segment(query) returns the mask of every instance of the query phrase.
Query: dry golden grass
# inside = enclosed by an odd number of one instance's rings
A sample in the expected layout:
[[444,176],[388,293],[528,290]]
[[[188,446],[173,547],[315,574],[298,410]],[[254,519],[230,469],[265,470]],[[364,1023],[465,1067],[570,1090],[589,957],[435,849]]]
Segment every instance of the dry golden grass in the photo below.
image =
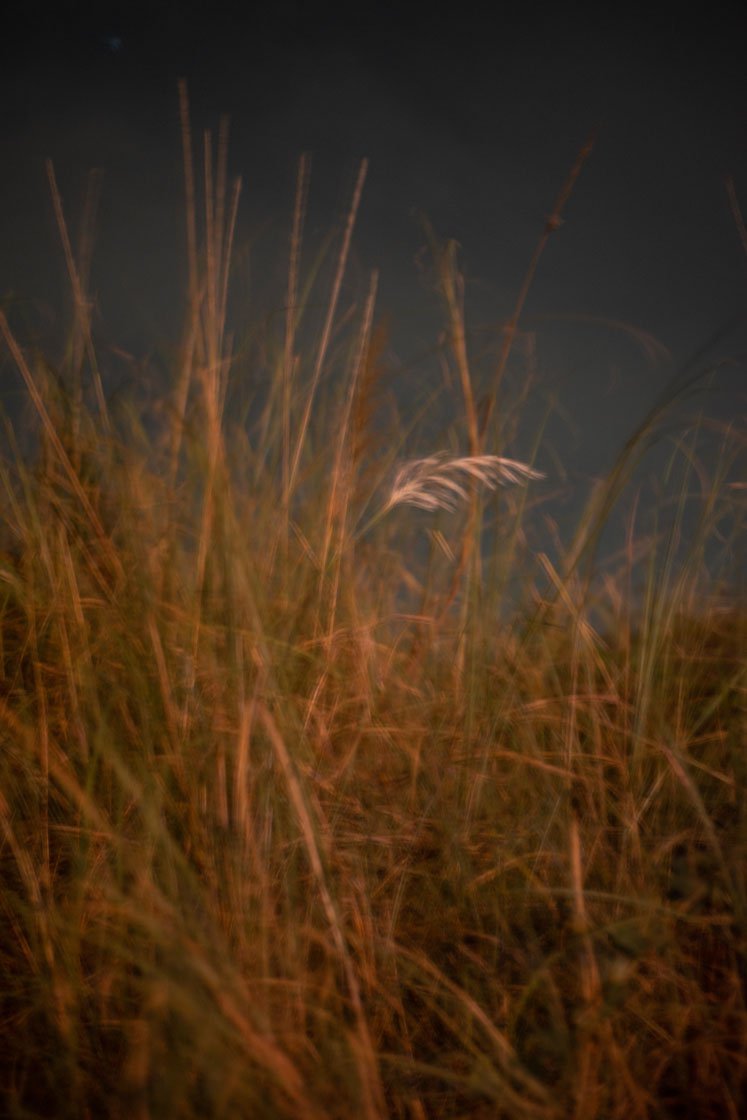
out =
[[[225,320],[238,189],[227,184],[224,127],[215,176],[206,139],[203,246],[199,238],[186,92],[182,90],[189,247],[189,302],[179,364],[155,433],[109,415],[96,359],[84,273],[69,248],[61,203],[50,175],[74,296],[74,320],[61,397],[0,312],[0,329],[39,419],[39,455],[2,463],[4,550],[0,559],[0,946],[2,1114],[21,1117],[491,1118],[741,1117],[747,1106],[746,612],[717,593],[737,573],[744,514],[727,468],[745,448],[735,425],[701,503],[687,556],[676,550],[682,515],[667,536],[632,539],[618,567],[588,567],[602,519],[630,476],[630,463],[660,419],[653,413],[588,509],[572,547],[557,559],[529,548],[535,467],[485,452],[509,426],[494,422],[506,352],[480,426],[456,266],[440,259],[451,351],[464,406],[464,455],[428,455],[396,470],[403,455],[376,429],[376,380],[382,376],[384,334],[375,314],[376,279],[341,327],[339,293],[365,169],[361,169],[316,347],[300,353],[303,213],[308,171],[302,162],[295,204],[285,318],[259,419],[248,436],[225,413],[235,362]],[[485,550],[482,503],[502,479],[506,531]],[[420,504],[431,519],[433,552],[419,561],[411,542],[421,529],[407,503]],[[722,539],[721,565],[714,576],[708,547]],[[686,488],[696,452],[682,444]],[[515,335],[525,289],[508,332]]]

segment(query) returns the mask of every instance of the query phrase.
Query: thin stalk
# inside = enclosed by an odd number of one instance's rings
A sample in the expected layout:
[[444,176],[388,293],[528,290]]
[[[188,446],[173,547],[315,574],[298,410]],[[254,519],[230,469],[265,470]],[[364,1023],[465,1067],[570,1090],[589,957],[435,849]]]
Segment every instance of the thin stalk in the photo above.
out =
[[347,261],[352,234],[368,167],[368,159],[362,159],[347,219],[335,277],[315,363],[312,380],[291,466],[288,489],[290,494],[295,484],[314,400],[328,348],[335,314]]

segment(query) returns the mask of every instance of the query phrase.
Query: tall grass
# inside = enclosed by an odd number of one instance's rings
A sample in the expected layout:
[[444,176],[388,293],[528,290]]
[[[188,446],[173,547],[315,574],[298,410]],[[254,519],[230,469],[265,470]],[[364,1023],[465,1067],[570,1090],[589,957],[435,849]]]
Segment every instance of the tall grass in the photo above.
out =
[[[196,187],[186,92],[181,88],[189,261],[186,323],[173,384],[144,418],[110,410],[98,366],[84,258],[73,253],[51,167],[49,176],[74,298],[71,343],[60,368],[35,354],[0,313],[10,363],[25,382],[38,426],[38,454],[9,454],[2,465],[4,551],[0,565],[0,975],[2,979],[0,1077],[4,1114],[13,1117],[493,1118],[740,1117],[747,1106],[747,865],[744,605],[721,593],[737,583],[744,510],[732,467],[744,448],[744,431],[727,431],[715,469],[683,435],[671,462],[673,511],[641,538],[632,519],[623,555],[593,564],[595,539],[662,416],[654,411],[591,501],[573,542],[555,556],[530,545],[543,484],[537,466],[510,458],[513,423],[502,392],[507,350],[480,411],[454,252],[434,249],[447,320],[446,353],[464,404],[447,455],[427,447],[417,460],[379,422],[386,344],[376,310],[376,275],[351,310],[341,306],[347,257],[366,170],[361,168],[320,323],[314,327],[302,245],[308,165],[300,163],[282,330],[242,365],[233,349],[226,306],[239,186],[227,183],[227,128],[221,127],[217,168],[206,136],[202,190]],[[252,404],[250,427],[232,422],[237,378],[266,386]],[[499,501],[501,533],[484,532]],[[525,292],[507,333],[514,338]]]

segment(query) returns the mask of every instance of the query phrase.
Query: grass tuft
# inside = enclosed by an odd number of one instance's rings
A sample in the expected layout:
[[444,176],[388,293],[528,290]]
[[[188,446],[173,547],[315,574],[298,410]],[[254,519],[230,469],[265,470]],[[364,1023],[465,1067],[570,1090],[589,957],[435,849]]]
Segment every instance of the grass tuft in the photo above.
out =
[[[528,284],[523,284],[482,409],[453,250],[436,252],[447,325],[442,352],[463,407],[444,439],[452,450],[405,456],[401,421],[382,427],[388,328],[376,312],[377,278],[345,309],[347,260],[366,169],[361,167],[321,315],[322,268],[304,272],[303,229],[309,164],[302,160],[293,210],[285,315],[235,346],[228,297],[239,188],[226,180],[227,125],[221,126],[216,173],[206,138],[200,222],[186,91],[180,88],[187,198],[188,298],[172,381],[144,412],[110,406],[87,285],[90,237],[75,260],[52,170],[48,173],[74,297],[71,341],[60,363],[41,359],[0,311],[7,359],[30,395],[34,448],[20,453],[12,425],[0,471],[0,1026],[0,1092],[7,1117],[201,1117],[536,1120],[741,1116],[747,1111],[747,720],[747,614],[737,595],[744,549],[743,427],[724,430],[716,463],[703,425],[675,440],[650,528],[641,532],[643,499],[633,502],[623,551],[603,557],[597,545],[611,513],[638,482],[633,469],[674,413],[658,403],[591,499],[567,548],[554,533],[541,470],[488,449],[509,450],[521,417],[511,414],[506,368]],[[530,277],[588,151],[584,148],[531,261]]]

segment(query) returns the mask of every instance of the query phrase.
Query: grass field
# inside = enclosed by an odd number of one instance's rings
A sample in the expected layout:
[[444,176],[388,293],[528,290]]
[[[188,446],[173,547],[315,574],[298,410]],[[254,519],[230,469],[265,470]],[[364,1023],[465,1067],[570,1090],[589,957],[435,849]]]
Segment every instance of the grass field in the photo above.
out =
[[[67,351],[59,363],[37,353],[2,314],[4,376],[24,379],[39,441],[35,455],[16,453],[9,424],[3,461],[0,664],[0,1111],[9,1117],[320,1118],[734,1118],[747,1113],[747,627],[736,593],[744,551],[744,425],[724,431],[719,462],[704,461],[690,435],[676,441],[660,532],[630,532],[623,555],[595,561],[594,542],[665,415],[654,409],[591,499],[572,541],[552,556],[531,546],[548,488],[533,463],[507,463],[519,417],[508,412],[501,381],[522,304],[508,327],[486,398],[478,403],[454,253],[433,246],[455,402],[448,454],[404,455],[403,427],[383,428],[378,404],[384,339],[375,308],[376,276],[351,309],[339,297],[364,171],[340,239],[323,312],[313,316],[303,249],[304,163],[300,167],[283,318],[252,354],[260,394],[246,426],[235,409],[237,368],[225,317],[236,201],[225,176],[225,142],[197,191],[183,90],[189,260],[187,320],[172,383],[144,416],[106,401],[92,334],[85,253],[74,254],[49,169],[75,306]],[[499,509],[501,533],[484,529]]]

